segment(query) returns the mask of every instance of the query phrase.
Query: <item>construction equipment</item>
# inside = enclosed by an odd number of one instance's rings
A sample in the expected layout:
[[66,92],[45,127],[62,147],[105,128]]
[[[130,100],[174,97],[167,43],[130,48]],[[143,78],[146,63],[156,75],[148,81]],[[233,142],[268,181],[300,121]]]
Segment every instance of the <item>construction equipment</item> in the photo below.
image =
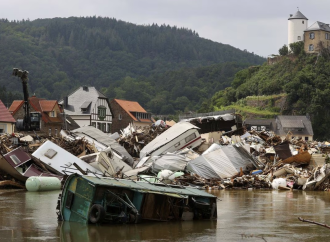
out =
[[36,131],[40,130],[40,113],[36,112],[31,113],[30,110],[29,99],[29,95],[27,85],[28,76],[29,72],[25,70],[24,71],[17,69],[19,68],[14,68],[13,71],[12,75],[20,78],[22,82],[23,87],[24,101],[23,110],[24,108],[24,118],[22,119],[17,119],[16,123],[16,127],[18,131],[31,131],[36,130]]

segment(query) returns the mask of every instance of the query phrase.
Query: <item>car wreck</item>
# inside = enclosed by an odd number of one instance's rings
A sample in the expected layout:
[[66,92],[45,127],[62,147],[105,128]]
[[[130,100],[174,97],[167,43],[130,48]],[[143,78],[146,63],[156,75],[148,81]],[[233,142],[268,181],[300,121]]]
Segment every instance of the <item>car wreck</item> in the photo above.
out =
[[118,179],[105,177],[87,176],[76,174],[72,174],[67,178],[63,188],[62,193],[59,198],[57,207],[59,220],[96,224],[111,223],[138,223],[144,220],[162,221],[179,220],[206,219],[215,219],[217,216],[217,197],[195,187],[169,185],[161,183],[153,184],[147,181],[136,181],[125,179]]

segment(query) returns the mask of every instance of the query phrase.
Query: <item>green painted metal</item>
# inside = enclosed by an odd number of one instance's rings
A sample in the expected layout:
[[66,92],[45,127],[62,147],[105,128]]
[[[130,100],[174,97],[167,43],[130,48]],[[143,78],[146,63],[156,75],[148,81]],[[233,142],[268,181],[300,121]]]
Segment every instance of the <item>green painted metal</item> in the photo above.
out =
[[[62,195],[60,212],[64,221],[73,221],[85,223],[89,223],[89,215],[91,208],[94,204],[99,204],[106,210],[106,220],[116,222],[120,221],[125,222],[131,218],[127,217],[121,217],[121,213],[127,214],[128,209],[136,215],[136,220],[140,215],[137,211],[141,212],[143,206],[145,194],[150,193],[157,194],[179,199],[192,197],[204,199],[211,199],[215,201],[216,197],[213,195],[193,187],[183,187],[148,183],[143,181],[136,181],[121,179],[105,178],[101,178],[89,176],[83,176],[76,174],[72,174],[67,179],[64,185]],[[117,188],[120,193],[115,192]]]
[[168,185],[168,186],[161,184],[152,184],[147,182],[141,181],[134,181],[122,179],[104,178],[100,178],[89,176],[81,176],[82,178],[87,180],[91,183],[95,185],[105,185],[110,186],[127,188],[139,190],[147,190],[168,193],[174,193],[189,196],[193,196],[210,197],[215,198],[215,196],[197,188],[189,187],[182,187],[176,186],[176,187]]

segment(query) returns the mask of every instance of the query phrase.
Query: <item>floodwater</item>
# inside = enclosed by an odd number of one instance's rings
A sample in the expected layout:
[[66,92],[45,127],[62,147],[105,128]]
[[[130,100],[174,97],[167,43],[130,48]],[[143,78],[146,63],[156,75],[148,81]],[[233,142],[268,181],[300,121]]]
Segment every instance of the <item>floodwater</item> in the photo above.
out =
[[178,241],[182,242],[189,241],[307,241],[329,241],[330,235],[330,230],[321,226],[300,222],[298,217],[323,223],[330,224],[330,193],[326,192],[282,191],[241,190],[217,191],[213,193],[219,197],[218,206],[218,221],[153,222],[128,225],[118,225],[88,226],[80,223],[58,222],[55,210],[59,191],[51,192],[28,192],[16,190],[0,190],[0,241],[63,241],[67,242],[126,241]]

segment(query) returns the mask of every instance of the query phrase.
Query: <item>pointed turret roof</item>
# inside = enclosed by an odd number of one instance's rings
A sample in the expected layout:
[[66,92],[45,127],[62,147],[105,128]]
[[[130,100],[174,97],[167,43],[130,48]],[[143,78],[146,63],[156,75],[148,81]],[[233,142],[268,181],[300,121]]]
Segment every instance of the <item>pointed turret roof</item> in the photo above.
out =
[[303,19],[308,20],[299,10],[293,15],[291,14],[289,19],[287,20],[294,19]]

